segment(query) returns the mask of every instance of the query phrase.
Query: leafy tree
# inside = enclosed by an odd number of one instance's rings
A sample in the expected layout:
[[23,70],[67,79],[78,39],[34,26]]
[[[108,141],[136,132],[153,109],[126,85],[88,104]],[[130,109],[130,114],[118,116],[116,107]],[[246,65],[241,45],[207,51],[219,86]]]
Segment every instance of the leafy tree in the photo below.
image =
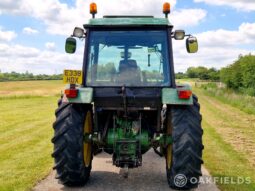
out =
[[250,95],[255,95],[255,56],[250,54],[244,56],[240,55],[238,59],[232,64],[226,67],[221,69],[220,74],[220,80],[226,84],[228,88],[230,88],[241,91]]
[[209,79],[215,81],[219,81],[220,79],[220,71],[215,68],[210,68],[208,71],[208,75]]
[[189,67],[187,70],[186,74],[188,78],[198,78],[202,80],[219,80],[219,70],[218,72],[215,68],[211,68],[209,69],[205,67],[201,66],[197,67]]
[[179,72],[175,74],[175,78],[178,79],[183,79],[187,78],[187,74],[182,72]]

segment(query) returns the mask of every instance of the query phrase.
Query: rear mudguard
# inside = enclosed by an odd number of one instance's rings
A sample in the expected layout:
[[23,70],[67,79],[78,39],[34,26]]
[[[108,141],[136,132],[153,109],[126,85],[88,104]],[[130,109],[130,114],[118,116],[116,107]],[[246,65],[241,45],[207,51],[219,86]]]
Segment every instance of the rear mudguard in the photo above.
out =
[[93,88],[85,87],[87,88],[81,87],[76,87],[77,90],[78,88],[78,94],[76,98],[67,98],[64,93],[63,98],[63,102],[72,103],[81,103],[88,104],[92,103],[93,99]]
[[184,85],[177,85],[177,87],[175,88],[163,88],[162,91],[162,104],[173,105],[193,105],[193,99],[192,95],[187,99],[180,99],[178,96],[178,92],[182,90],[190,90],[191,92],[191,86],[187,84],[182,84]]
[[[191,89],[190,85],[184,84],[186,85],[179,85],[175,88],[163,88],[162,91],[162,104],[173,105],[192,105],[193,103],[193,101],[192,94],[189,99],[180,99],[178,96],[178,91],[183,90],[191,90]],[[80,103],[89,104],[93,102],[93,88],[87,87],[77,87],[78,91],[78,96],[75,98],[67,98],[64,94],[63,101],[63,102],[74,103]]]

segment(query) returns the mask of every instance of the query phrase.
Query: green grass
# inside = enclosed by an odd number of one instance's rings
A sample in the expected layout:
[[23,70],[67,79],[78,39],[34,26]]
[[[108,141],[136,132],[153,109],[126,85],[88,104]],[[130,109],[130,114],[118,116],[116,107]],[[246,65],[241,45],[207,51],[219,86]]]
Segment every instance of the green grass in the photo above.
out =
[[59,80],[51,80],[47,81],[27,81],[7,82],[0,82],[0,98],[5,97],[17,97],[24,96],[22,97],[37,96],[53,96],[60,95],[62,88],[63,90],[64,84]]
[[249,115],[233,107],[223,103],[212,97],[205,95],[201,89],[193,88],[197,95],[198,95],[201,106],[201,112],[203,116],[203,127],[204,131],[203,140],[205,147],[203,154],[203,159],[205,163],[205,166],[213,177],[233,177],[235,181],[239,177],[247,178],[251,180],[251,184],[224,184],[220,182],[216,182],[220,190],[233,191],[255,191],[255,141],[254,139],[255,135],[255,122],[255,115]]
[[[32,82],[12,82],[0,83],[0,168],[0,191],[20,191],[32,189],[34,185],[48,174],[51,170],[53,163],[51,156],[52,149],[52,145],[50,141],[53,133],[52,126],[54,119],[54,110],[56,110],[58,97],[54,95],[59,93],[64,86],[61,81],[34,81]],[[250,115],[230,106],[228,101],[221,100],[206,93],[203,89],[194,88],[195,91],[199,98],[203,120],[204,135],[203,140],[205,147],[203,155],[205,166],[214,177],[250,177],[253,184],[243,184],[239,185],[231,184],[221,184],[218,181],[217,184],[221,190],[231,191],[234,190],[255,191],[255,185],[255,115]],[[186,82],[184,79],[181,83]]]
[[215,131],[215,129],[205,122],[203,124],[204,130],[204,134],[203,141],[206,143],[203,155],[203,160],[204,158],[206,168],[209,169],[211,175],[218,178],[231,177],[235,181],[237,181],[237,177],[240,177],[249,181],[251,181],[251,184],[232,184],[217,182],[216,183],[221,190],[230,191],[255,191],[255,186],[254,181],[255,179],[254,168],[245,157],[238,152],[229,144],[225,142],[223,137]]
[[52,125],[54,118],[54,111],[57,106],[57,101],[61,91],[65,85],[60,81],[24,81],[20,82],[0,82],[0,154],[0,191],[20,191],[32,189],[35,184],[43,178],[51,171],[53,164],[53,159],[51,158],[52,146],[50,140],[53,134]]
[[52,127],[52,123],[54,120],[54,111],[57,105],[56,103],[58,98],[54,96],[36,97],[32,97],[24,98],[24,96],[19,97],[17,95],[15,99],[11,98],[0,99],[0,156],[0,191],[20,191],[32,189],[35,184],[49,173],[53,165],[53,161],[51,157],[52,147],[50,140],[53,134]]
[[222,102],[225,103],[232,105],[234,107],[238,108],[243,111],[249,114],[255,114],[255,97],[234,92],[235,91],[224,88],[218,88],[212,83],[208,84],[205,84],[201,86],[201,88],[207,96],[215,97],[216,98]]

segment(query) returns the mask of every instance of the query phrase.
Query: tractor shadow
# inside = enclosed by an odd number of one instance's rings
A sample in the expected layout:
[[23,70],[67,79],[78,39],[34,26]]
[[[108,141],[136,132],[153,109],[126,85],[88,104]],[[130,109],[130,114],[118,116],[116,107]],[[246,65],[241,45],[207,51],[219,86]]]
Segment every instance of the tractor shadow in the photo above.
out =
[[62,187],[61,190],[66,191],[113,191],[111,190],[120,191],[148,190],[153,191],[170,190],[167,182],[165,168],[165,159],[158,156],[150,149],[143,157],[143,166],[138,168],[129,169],[129,173],[128,178],[124,178],[123,174],[123,170],[116,167],[112,165],[111,156],[105,153],[101,153],[95,156],[93,160],[93,165],[90,178],[86,185],[84,187],[70,188],[66,187]]
[[[123,174],[123,170],[112,165],[111,155],[105,153],[101,153],[97,155],[93,158],[93,162],[91,174],[90,178],[86,185],[82,187],[66,187],[61,184],[54,178],[56,173],[55,170],[47,177],[38,184],[33,190],[34,191],[95,191],[147,191],[169,191],[173,190],[169,188],[166,177],[165,165],[165,161],[164,157],[160,157],[155,154],[153,150],[149,150],[143,157],[143,166],[138,168],[130,169],[128,178],[124,178]],[[217,187],[213,184],[201,184],[198,189],[194,189],[197,191],[218,191]],[[208,172],[203,175],[205,176],[209,176]]]
[[111,190],[118,191],[124,191],[147,190],[154,191],[165,190],[170,190],[166,181],[165,174],[156,173],[152,172],[145,175],[144,173],[134,172],[131,170],[128,178],[124,178],[122,174],[120,173],[109,172],[103,171],[92,171],[90,179],[84,187],[78,187],[74,188],[62,187],[61,190],[66,191],[113,191]]

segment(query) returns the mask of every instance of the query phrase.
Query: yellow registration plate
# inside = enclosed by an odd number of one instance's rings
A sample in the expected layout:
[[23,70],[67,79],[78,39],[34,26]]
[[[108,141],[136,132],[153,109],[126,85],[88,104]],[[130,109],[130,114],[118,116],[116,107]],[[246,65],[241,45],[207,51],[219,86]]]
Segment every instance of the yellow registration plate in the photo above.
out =
[[64,70],[63,81],[66,84],[82,84],[82,71],[80,70]]

